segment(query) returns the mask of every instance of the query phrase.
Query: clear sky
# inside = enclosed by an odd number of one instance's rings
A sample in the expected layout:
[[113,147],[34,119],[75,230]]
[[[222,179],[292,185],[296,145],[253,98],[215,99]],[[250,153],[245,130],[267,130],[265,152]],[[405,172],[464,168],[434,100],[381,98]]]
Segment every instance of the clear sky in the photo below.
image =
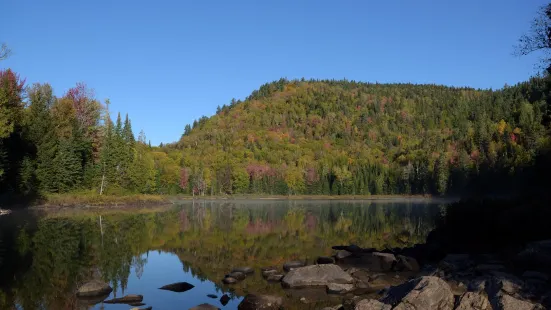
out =
[[315,0],[254,0],[186,1],[90,0],[84,1],[0,0],[0,42],[6,42],[13,50],[12,57],[0,63],[0,68],[10,67],[27,79],[27,83],[49,82],[59,97],[79,80],[94,89],[98,99],[110,98],[112,112],[129,113],[136,135],[142,128],[153,144],[176,141],[182,133],[186,124],[203,115],[215,114],[216,106],[229,103],[232,98],[242,99],[264,83],[282,78],[344,78],[360,81],[431,83],[482,88],[499,88],[506,84],[514,84],[536,73],[536,56],[521,58],[512,56],[513,47],[522,33],[529,29],[529,23],[545,0],[380,0],[337,1]]

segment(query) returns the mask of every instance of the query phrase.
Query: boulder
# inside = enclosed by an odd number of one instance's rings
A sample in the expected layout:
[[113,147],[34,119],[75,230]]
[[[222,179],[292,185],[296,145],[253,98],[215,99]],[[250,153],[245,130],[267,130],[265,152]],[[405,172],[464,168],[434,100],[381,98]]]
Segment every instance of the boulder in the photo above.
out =
[[381,301],[388,304],[397,305],[392,309],[397,310],[420,309],[433,310],[452,310],[454,306],[454,297],[450,288],[446,282],[439,278],[431,276],[425,276],[407,282],[403,284],[389,289]]
[[90,297],[108,295],[112,292],[112,288],[106,283],[98,280],[93,280],[89,282],[88,282],[80,287],[77,292],[77,296],[80,297]]
[[332,264],[327,264],[323,265],[315,265],[297,268],[292,270],[283,278],[282,282],[285,287],[294,288],[314,286],[325,286],[330,283],[345,284],[352,284],[354,280],[350,275],[342,270],[339,266]]
[[284,275],[280,274],[270,274],[266,279],[267,281],[272,282],[279,282],[283,279]]
[[193,307],[188,309],[191,310],[219,310],[221,309],[213,305],[206,303]]
[[318,257],[316,261],[317,264],[334,264],[335,262],[335,261],[332,257],[328,257],[322,256],[320,257]]
[[421,269],[420,268],[419,264],[415,258],[407,256],[401,255],[396,256],[396,258],[397,262],[396,263],[396,270],[403,271],[412,271],[417,272]]
[[492,302],[493,308],[501,310],[546,310],[543,306],[539,304],[535,304],[528,301],[525,301],[506,294],[498,294]]
[[238,310],[278,310],[283,304],[283,298],[278,296],[264,295],[258,295],[248,294],[238,306]]
[[207,294],[207,297],[215,299],[219,297],[218,296],[213,294]]
[[373,252],[372,255],[380,260],[380,264],[383,271],[387,271],[392,270],[397,262],[397,260],[394,254],[389,253]]
[[356,303],[354,310],[391,310],[391,305],[385,304],[379,301],[372,299],[365,299]]
[[225,277],[230,277],[240,281],[245,279],[248,276],[245,273],[236,271],[234,271]]
[[301,267],[303,267],[307,264],[303,261],[292,261],[284,264],[283,267],[284,271],[288,272],[293,269]]
[[327,286],[327,293],[330,294],[345,294],[350,292],[354,290],[355,288],[354,284],[343,284],[333,283],[329,283]]
[[335,255],[336,260],[341,260],[346,258],[352,255],[352,253],[348,251],[344,250],[339,250]]
[[235,268],[232,270],[232,274],[234,272],[240,272],[245,274],[247,274],[245,275],[254,273],[254,269],[250,267],[237,267],[239,268]]
[[278,270],[264,270],[266,271],[262,271],[262,275],[265,279],[266,278],[270,275],[273,275],[278,273]]
[[141,295],[137,295],[131,294],[120,298],[116,298],[109,300],[104,301],[104,303],[109,304],[126,304],[138,302],[142,302],[143,300],[143,296]]
[[220,299],[220,303],[224,306],[228,304],[231,299],[227,294],[224,294]]
[[485,294],[481,293],[471,292],[465,292],[460,298],[456,310],[493,310],[488,299]]
[[191,284],[186,282],[177,282],[179,283],[175,283],[167,285],[166,285],[158,289],[164,290],[167,290],[175,292],[184,292],[194,288],[194,285]]
[[235,278],[229,277],[227,277],[222,280],[224,284],[234,284],[238,282]]

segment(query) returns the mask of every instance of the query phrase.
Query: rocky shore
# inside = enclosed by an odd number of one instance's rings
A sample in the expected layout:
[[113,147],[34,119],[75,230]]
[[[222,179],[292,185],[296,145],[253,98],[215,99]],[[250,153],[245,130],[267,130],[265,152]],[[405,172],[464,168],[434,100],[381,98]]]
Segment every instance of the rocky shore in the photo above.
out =
[[[336,251],[332,257],[320,257],[311,265],[298,261],[288,262],[282,266],[282,271],[277,267],[266,267],[261,270],[263,277],[270,282],[279,282],[290,296],[300,296],[301,302],[307,304],[326,294],[340,296],[333,299],[341,303],[322,309],[327,310],[389,310],[393,309],[402,310],[408,309],[459,310],[473,309],[478,310],[525,310],[548,309],[551,305],[551,240],[532,243],[515,255],[508,258],[494,254],[474,254],[452,253],[437,261],[431,261],[427,259],[431,254],[426,247],[416,249],[390,250],[378,252],[373,249],[366,249],[353,245],[332,247]],[[246,296],[239,306],[239,310],[268,309],[285,309],[285,301],[282,297],[250,294]],[[223,282],[230,285],[246,278],[246,274],[255,271],[241,268],[227,275]],[[406,255],[404,253],[418,253],[418,257]]]

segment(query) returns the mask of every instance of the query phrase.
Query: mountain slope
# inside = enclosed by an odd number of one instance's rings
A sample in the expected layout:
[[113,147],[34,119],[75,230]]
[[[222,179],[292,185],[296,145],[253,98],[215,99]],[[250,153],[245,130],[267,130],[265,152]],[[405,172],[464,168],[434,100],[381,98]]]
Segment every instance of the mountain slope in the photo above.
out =
[[345,81],[292,81],[282,80],[264,85],[245,100],[220,108],[215,116],[196,121],[192,129],[188,128],[180,140],[173,146],[182,151],[182,165],[186,168],[182,174],[183,186],[199,193],[263,193],[278,194],[297,193],[320,194],[393,194],[450,193],[463,191],[472,179],[492,174],[496,185],[504,179],[495,173],[514,175],[533,163],[539,151],[549,142],[543,122],[547,104],[543,95],[547,88],[547,80],[538,78],[522,84],[497,91],[427,85],[397,84],[370,84]]

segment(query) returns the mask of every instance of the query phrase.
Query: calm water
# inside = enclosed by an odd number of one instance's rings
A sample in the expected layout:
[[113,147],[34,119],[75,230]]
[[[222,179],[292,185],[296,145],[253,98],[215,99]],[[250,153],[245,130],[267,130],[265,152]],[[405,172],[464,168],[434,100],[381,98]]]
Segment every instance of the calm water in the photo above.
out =
[[[434,227],[435,219],[441,212],[442,205],[425,201],[397,202],[307,201],[244,201],[238,202],[189,202],[166,208],[112,211],[88,210],[32,213],[21,211],[0,217],[0,309],[130,309],[128,305],[84,304],[74,296],[79,285],[93,279],[101,279],[110,283],[114,290],[109,298],[132,294],[144,294],[144,302],[156,309],[185,309],[206,302],[224,309],[236,309],[243,296],[249,293],[265,293],[285,296],[290,309],[316,309],[324,305],[338,303],[339,299],[318,302],[305,305],[298,300],[302,294],[283,290],[279,284],[270,284],[261,277],[259,267],[281,265],[287,260],[305,259],[311,262],[318,256],[332,254],[331,246],[354,243],[361,246],[378,248],[410,246],[424,241],[427,235]],[[222,285],[221,280],[232,267],[247,266],[256,268],[256,274],[233,286]],[[158,290],[160,286],[181,281],[192,283],[196,287],[183,293]],[[232,298],[226,306],[221,305],[219,298],[226,293]],[[216,294],[217,299],[208,298],[206,294]]]

